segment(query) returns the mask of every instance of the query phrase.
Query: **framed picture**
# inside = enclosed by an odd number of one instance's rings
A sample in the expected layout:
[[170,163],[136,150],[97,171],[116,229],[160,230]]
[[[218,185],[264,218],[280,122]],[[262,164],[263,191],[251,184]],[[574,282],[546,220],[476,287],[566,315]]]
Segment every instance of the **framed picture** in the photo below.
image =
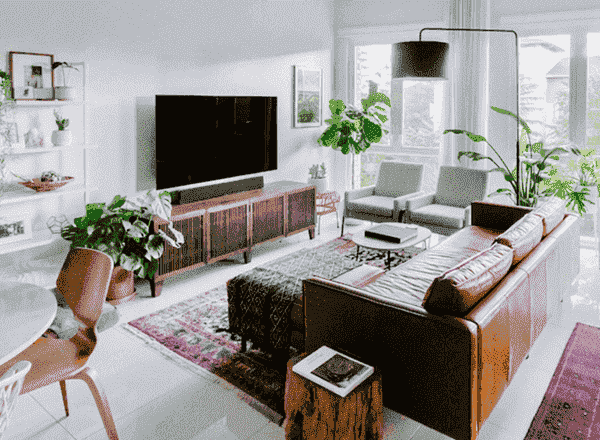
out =
[[10,52],[9,56],[11,80],[13,91],[13,98],[16,100],[52,100],[54,96],[54,84],[52,66],[54,58],[53,55],[18,52]]
[[0,214],[0,245],[8,243],[32,238],[31,223],[31,219],[21,215],[13,214],[12,215]]
[[294,66],[294,127],[313,127],[322,125],[322,69]]

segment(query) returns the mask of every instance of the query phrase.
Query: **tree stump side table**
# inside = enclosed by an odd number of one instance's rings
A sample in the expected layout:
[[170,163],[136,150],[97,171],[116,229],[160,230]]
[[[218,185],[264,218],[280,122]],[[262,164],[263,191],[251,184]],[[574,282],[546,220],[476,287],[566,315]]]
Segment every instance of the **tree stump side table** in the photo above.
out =
[[383,407],[381,385],[381,374],[376,368],[373,374],[343,398],[321,386],[299,375],[292,371],[293,366],[308,355],[304,353],[288,361],[285,391],[285,410],[286,418],[284,423],[286,440],[320,440],[324,439],[333,440],[374,440],[382,438],[383,425],[382,414]]

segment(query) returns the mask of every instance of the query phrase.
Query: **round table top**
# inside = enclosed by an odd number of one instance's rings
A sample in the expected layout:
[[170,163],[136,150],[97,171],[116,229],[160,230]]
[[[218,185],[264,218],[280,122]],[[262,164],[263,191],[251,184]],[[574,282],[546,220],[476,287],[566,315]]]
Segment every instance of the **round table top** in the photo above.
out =
[[57,312],[57,302],[54,294],[48,289],[31,284],[7,281],[9,282],[0,282],[0,365],[11,359],[35,342],[50,326]]
[[[364,234],[364,230],[353,235],[352,240],[356,245],[372,249],[381,250],[399,250],[409,246],[412,246],[422,242],[431,236],[431,232],[429,229],[419,226],[410,224],[391,222],[379,223],[380,224],[390,225],[394,227],[402,228],[406,228],[408,227],[417,229],[417,236],[407,241],[399,243],[395,243],[378,239],[367,237]],[[373,226],[369,226],[368,230]]]

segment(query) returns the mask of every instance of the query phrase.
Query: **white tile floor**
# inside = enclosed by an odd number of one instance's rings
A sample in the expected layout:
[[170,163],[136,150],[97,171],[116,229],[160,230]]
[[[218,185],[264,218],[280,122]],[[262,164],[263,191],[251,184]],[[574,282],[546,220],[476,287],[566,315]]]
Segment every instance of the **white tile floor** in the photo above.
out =
[[[150,440],[272,440],[284,438],[284,431],[239,399],[233,387],[225,387],[185,370],[144,345],[142,341],[125,331],[118,325],[100,335],[99,344],[90,361],[96,369],[105,388],[121,440],[139,439]],[[483,428],[478,440],[517,440],[523,438],[538,407],[571,332],[578,321],[600,326],[600,292],[595,288],[600,280],[597,253],[591,249],[581,249],[581,276],[563,304],[563,315],[559,323],[547,326]],[[55,384],[20,397],[3,440],[65,440],[69,439],[106,440],[107,436],[91,394],[83,382],[71,381],[67,383],[71,415],[65,418],[59,386]],[[255,248],[251,264],[243,265],[241,261],[221,262],[185,273],[166,280],[161,297],[151,298],[148,282],[137,283],[138,297],[135,302],[119,306],[120,324],[153,312],[224,283],[235,275],[295,250],[325,242],[339,235],[334,216],[324,216],[321,234],[309,241],[307,232]],[[439,440],[448,438],[393,411],[384,410],[385,440]],[[363,226],[351,226],[346,229],[350,232]],[[433,237],[430,245],[435,245],[439,237]]]

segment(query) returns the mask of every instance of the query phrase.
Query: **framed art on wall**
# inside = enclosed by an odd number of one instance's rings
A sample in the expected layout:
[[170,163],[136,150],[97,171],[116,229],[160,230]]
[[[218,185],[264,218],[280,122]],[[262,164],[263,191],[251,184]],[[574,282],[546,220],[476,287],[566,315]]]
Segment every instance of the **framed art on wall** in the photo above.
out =
[[322,125],[322,69],[298,66],[294,66],[294,127],[310,127]]
[[31,220],[30,218],[15,214],[0,214],[0,245],[16,241],[28,239],[32,238],[31,224]]
[[13,98],[16,100],[53,100],[54,86],[52,66],[54,58],[53,55],[18,52],[9,52],[9,56],[11,79],[13,90]]

